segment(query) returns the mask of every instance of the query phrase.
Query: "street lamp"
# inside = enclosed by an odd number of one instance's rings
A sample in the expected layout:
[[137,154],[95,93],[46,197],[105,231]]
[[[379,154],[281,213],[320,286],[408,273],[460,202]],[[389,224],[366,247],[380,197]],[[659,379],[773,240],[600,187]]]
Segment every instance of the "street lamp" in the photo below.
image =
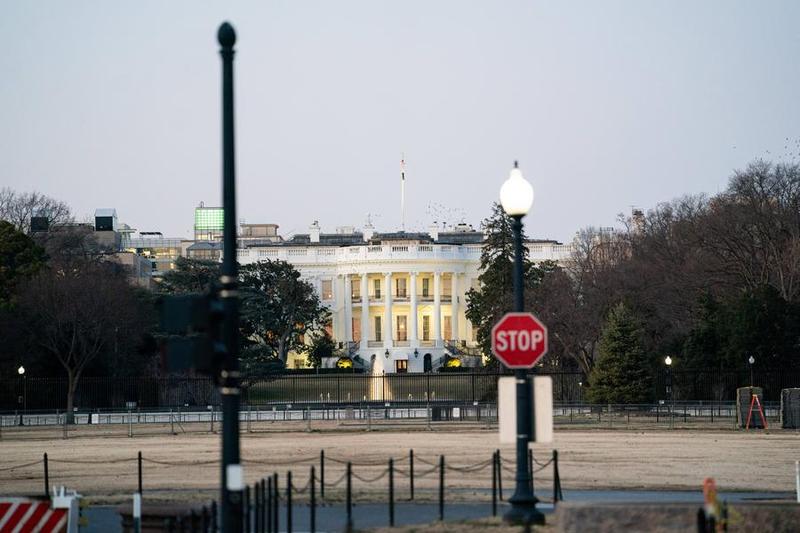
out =
[[752,389],[754,383],[753,376],[753,366],[755,362],[755,358],[751,355],[748,360],[750,371],[750,386]]
[[24,366],[20,365],[17,370],[18,374],[21,378],[23,382],[23,413],[20,417],[19,421],[19,425],[22,426],[24,425],[23,418],[26,413],[27,409],[27,392],[25,370]]
[[[517,437],[516,486],[514,494],[509,500],[511,507],[504,517],[507,522],[519,524],[544,524],[544,515],[535,507],[538,501],[533,491],[533,481],[528,469],[528,448],[532,430],[531,425],[532,418],[531,409],[530,384],[524,369],[515,369],[517,414]],[[512,218],[512,228],[514,240],[514,273],[513,277],[514,299],[514,312],[524,312],[522,219],[529,211],[533,203],[534,195],[533,187],[524,178],[516,160],[509,176],[500,189],[500,201],[505,213]]]
[[672,382],[671,366],[672,362],[672,358],[668,354],[664,361],[667,368],[667,372],[666,391],[669,396],[670,404],[670,428],[672,429],[674,426],[674,396]]

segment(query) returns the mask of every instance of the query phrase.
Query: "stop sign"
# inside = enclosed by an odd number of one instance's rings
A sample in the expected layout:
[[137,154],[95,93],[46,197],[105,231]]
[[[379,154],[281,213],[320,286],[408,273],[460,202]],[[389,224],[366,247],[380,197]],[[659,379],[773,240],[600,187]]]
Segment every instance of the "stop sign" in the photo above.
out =
[[539,321],[532,313],[511,312],[504,315],[492,329],[491,347],[494,354],[506,367],[513,369],[532,368],[548,350],[548,335],[546,326]]

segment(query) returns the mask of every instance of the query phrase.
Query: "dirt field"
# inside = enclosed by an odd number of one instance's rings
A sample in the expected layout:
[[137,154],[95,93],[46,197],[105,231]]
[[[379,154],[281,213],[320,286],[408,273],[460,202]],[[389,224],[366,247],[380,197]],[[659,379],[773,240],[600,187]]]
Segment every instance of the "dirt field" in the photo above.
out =
[[[319,465],[320,448],[326,452],[326,497],[336,498],[343,486],[344,461],[354,461],[354,488],[362,498],[385,493],[388,478],[380,476],[390,456],[396,459],[395,479],[397,498],[407,497],[408,449],[414,448],[417,498],[435,497],[439,477],[431,465],[438,464],[438,455],[445,454],[448,467],[475,466],[467,471],[447,470],[448,499],[487,499],[492,476],[489,460],[494,449],[500,447],[506,466],[503,483],[507,495],[512,494],[514,448],[509,445],[498,446],[496,431],[460,425],[438,426],[432,431],[362,431],[332,423],[316,424],[317,431],[307,432],[301,423],[257,425],[252,433],[242,433],[242,452],[247,478],[250,483],[277,470],[284,484],[284,473],[291,468],[296,488],[306,486],[311,464]],[[794,461],[800,457],[800,433],[776,430],[769,434],[728,431],[689,431],[557,430],[553,446],[535,446],[536,460],[549,460],[553,447],[559,450],[562,488],[699,489],[705,476],[714,477],[720,490],[789,491],[794,490]],[[168,436],[168,427],[149,426],[150,436],[122,437],[118,426],[110,436],[108,426],[80,428],[69,440],[63,440],[60,429],[6,428],[0,441],[0,493],[9,496],[43,491],[42,453],[48,452],[51,484],[63,484],[99,501],[114,501],[136,490],[136,453],[141,449],[144,459],[144,492],[165,499],[214,496],[219,474],[220,435],[197,431]],[[536,474],[537,486],[552,487],[552,468],[548,466]]]

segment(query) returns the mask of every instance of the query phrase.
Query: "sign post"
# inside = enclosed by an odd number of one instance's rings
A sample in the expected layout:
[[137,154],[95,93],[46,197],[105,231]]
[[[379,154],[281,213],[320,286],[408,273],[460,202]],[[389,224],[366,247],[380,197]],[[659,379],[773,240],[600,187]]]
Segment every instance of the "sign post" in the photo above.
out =
[[[537,499],[534,494],[532,475],[529,471],[527,454],[529,443],[532,439],[534,428],[531,400],[535,395],[530,389],[530,381],[527,377],[525,371],[531,368],[547,353],[548,345],[547,327],[532,314],[517,311],[505,314],[492,329],[491,342],[492,352],[507,368],[514,369],[516,416],[517,467],[515,492],[509,501],[512,505],[505,518],[508,522],[526,524],[544,524],[544,515],[536,509]],[[515,308],[522,310],[521,298]]]

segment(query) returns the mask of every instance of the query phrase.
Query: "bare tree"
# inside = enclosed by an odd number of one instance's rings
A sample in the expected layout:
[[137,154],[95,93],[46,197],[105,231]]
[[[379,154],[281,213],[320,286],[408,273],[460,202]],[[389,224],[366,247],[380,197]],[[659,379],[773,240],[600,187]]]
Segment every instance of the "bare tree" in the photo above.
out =
[[120,335],[135,335],[130,325],[137,323],[138,304],[132,288],[128,284],[123,274],[114,264],[88,261],[72,262],[67,266],[48,268],[30,280],[20,293],[20,311],[25,314],[30,335],[44,352],[57,359],[66,372],[68,384],[66,404],[68,422],[72,424],[75,391],[86,366],[105,350],[112,354]]
[[37,192],[19,193],[5,186],[0,191],[0,220],[5,220],[11,223],[20,231],[27,234],[31,234],[31,217],[36,216],[47,217],[50,228],[56,228],[72,222],[73,218],[70,209],[65,203]]

